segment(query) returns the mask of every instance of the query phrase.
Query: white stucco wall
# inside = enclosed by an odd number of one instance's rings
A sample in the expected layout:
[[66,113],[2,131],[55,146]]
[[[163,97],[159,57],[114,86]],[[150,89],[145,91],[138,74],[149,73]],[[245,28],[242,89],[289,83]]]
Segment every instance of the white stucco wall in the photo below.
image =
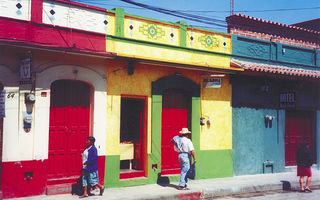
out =
[[[93,129],[93,135],[96,139],[96,147],[97,145],[99,155],[105,155],[106,127],[106,91],[105,68],[91,68],[87,66],[63,65],[57,65],[59,66],[54,66],[37,73],[36,88],[35,118],[34,143],[34,159],[48,159],[49,126],[50,97],[50,87],[53,81],[64,79],[84,81],[92,86],[94,96],[93,98],[94,102],[93,115],[94,118],[92,123]],[[41,92],[47,92],[47,97],[41,97]],[[77,70],[77,74],[73,72]]]
[[106,30],[106,24],[103,23],[107,18],[107,13],[105,12],[92,9],[88,9],[68,4],[49,1],[44,1],[43,6],[43,23],[65,27],[101,33],[105,34]]
[[[30,19],[31,1],[32,0],[0,0],[0,16],[4,16],[5,17],[29,21]],[[20,4],[19,7],[17,7],[17,4]],[[19,8],[20,6],[20,10]]]
[[[5,101],[5,112],[6,116],[3,120],[3,142],[2,161],[4,162],[14,160],[20,160],[20,152],[19,131],[19,127],[18,123],[19,119],[19,95],[18,78],[18,74],[11,70],[13,67],[5,66],[0,64],[0,81],[4,86],[4,90],[6,91],[7,97]],[[10,93],[9,99],[7,95]]]

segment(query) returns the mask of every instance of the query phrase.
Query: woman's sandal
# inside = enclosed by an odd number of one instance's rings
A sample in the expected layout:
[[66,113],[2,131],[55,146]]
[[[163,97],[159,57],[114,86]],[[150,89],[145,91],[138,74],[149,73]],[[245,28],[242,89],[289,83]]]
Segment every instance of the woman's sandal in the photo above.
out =
[[304,191],[308,192],[312,192],[313,191],[309,188],[305,188]]
[[102,196],[104,192],[104,188],[105,190],[104,186],[101,190],[100,188],[100,196]]
[[79,198],[87,198],[89,196],[87,195],[81,195],[83,196],[79,196]]

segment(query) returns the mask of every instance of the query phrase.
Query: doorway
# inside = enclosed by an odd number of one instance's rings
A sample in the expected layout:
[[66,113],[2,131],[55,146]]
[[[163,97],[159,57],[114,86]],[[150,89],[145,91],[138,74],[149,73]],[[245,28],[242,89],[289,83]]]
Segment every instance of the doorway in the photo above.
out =
[[85,146],[87,137],[89,136],[90,130],[90,121],[91,116],[90,101],[91,92],[88,84],[79,81],[65,80],[59,80],[52,83],[51,88],[50,111],[49,140],[48,176],[48,182],[50,185],[50,181],[61,183],[73,180],[79,176],[82,165],[81,154]]
[[292,166],[296,165],[295,153],[304,140],[305,141],[309,142],[311,151],[313,155],[313,162],[316,163],[316,146],[315,123],[315,112],[309,111],[286,111],[285,128],[285,166]]
[[180,173],[180,168],[178,160],[178,153],[174,151],[173,145],[170,140],[175,136],[178,135],[180,130],[185,127],[191,129],[190,125],[191,115],[191,99],[190,95],[186,91],[179,89],[167,89],[163,91],[162,102],[162,119],[161,142],[161,175],[172,174],[176,174]]
[[146,102],[146,98],[142,97],[141,98],[131,97],[124,97],[124,95],[121,99],[121,113],[120,136],[120,179],[138,177],[145,176],[145,171],[144,169],[146,157],[146,129],[146,107],[145,109]]

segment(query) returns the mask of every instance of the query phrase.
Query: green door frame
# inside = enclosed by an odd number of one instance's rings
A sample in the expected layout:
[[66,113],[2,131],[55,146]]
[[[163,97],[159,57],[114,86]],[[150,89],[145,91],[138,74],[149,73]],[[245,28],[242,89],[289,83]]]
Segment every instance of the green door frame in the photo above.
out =
[[187,91],[191,96],[191,105],[192,103],[191,112],[191,123],[192,141],[194,145],[195,152],[199,150],[200,146],[200,86],[193,81],[187,78],[180,75],[173,75],[169,76],[163,77],[152,83],[152,120],[151,124],[152,128],[152,137],[151,146],[152,144],[151,154],[154,159],[151,160],[156,161],[158,168],[159,173],[161,170],[161,124],[162,102],[162,95],[164,90],[169,89],[181,89]]

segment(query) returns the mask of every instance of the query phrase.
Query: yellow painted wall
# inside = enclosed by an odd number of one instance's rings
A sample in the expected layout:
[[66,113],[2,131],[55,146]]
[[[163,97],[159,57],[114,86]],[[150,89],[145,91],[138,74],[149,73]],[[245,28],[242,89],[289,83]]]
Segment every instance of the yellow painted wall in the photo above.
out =
[[[147,127],[148,143],[148,153],[151,153],[151,82],[165,76],[172,75],[177,72],[201,85],[204,73],[206,72],[179,69],[162,66],[158,66],[143,64],[137,64],[133,75],[128,75],[127,70],[127,66],[126,61],[108,60],[107,65],[107,128],[106,155],[120,155],[120,119],[121,95],[133,95],[148,96],[148,123]],[[201,105],[202,115],[210,116],[213,122],[211,127],[202,127],[201,130],[200,146],[201,150],[218,149],[232,149],[231,124],[231,107],[230,103],[231,93],[231,86],[227,77],[224,77],[221,89],[209,89],[201,88]]]
[[200,139],[200,150],[213,150],[232,149],[232,118],[231,95],[231,85],[229,82],[229,77],[223,77],[222,80],[222,84],[221,88],[203,88],[203,85],[201,85],[201,117],[205,117],[206,121],[210,118],[213,122],[209,125],[201,126]]
[[192,30],[188,30],[187,33],[187,47],[192,48],[198,49],[215,52],[231,54],[231,36],[222,35],[217,33],[201,31],[196,29]]
[[189,52],[182,50],[175,50],[166,48],[162,48],[151,46],[134,43],[128,43],[107,39],[106,44],[108,52],[113,52],[120,56],[127,57],[144,59],[156,61],[170,62],[173,63],[186,64],[207,67],[225,69],[230,69],[230,56],[224,56],[212,54],[205,54],[201,53]]
[[106,19],[108,23],[106,26],[106,34],[109,35],[115,35],[115,27],[116,21],[115,23],[116,19],[115,14],[113,13],[108,12],[107,14],[107,18]]
[[[153,42],[157,42],[157,43],[173,45],[178,46],[180,38],[179,33],[179,28],[178,26],[174,26],[164,25],[160,23],[152,21],[148,21],[140,19],[138,19],[128,16],[127,15],[124,21],[124,34],[126,38],[130,38],[132,39]],[[173,34],[173,37],[171,37],[171,34]],[[130,28],[131,25],[131,30]]]

